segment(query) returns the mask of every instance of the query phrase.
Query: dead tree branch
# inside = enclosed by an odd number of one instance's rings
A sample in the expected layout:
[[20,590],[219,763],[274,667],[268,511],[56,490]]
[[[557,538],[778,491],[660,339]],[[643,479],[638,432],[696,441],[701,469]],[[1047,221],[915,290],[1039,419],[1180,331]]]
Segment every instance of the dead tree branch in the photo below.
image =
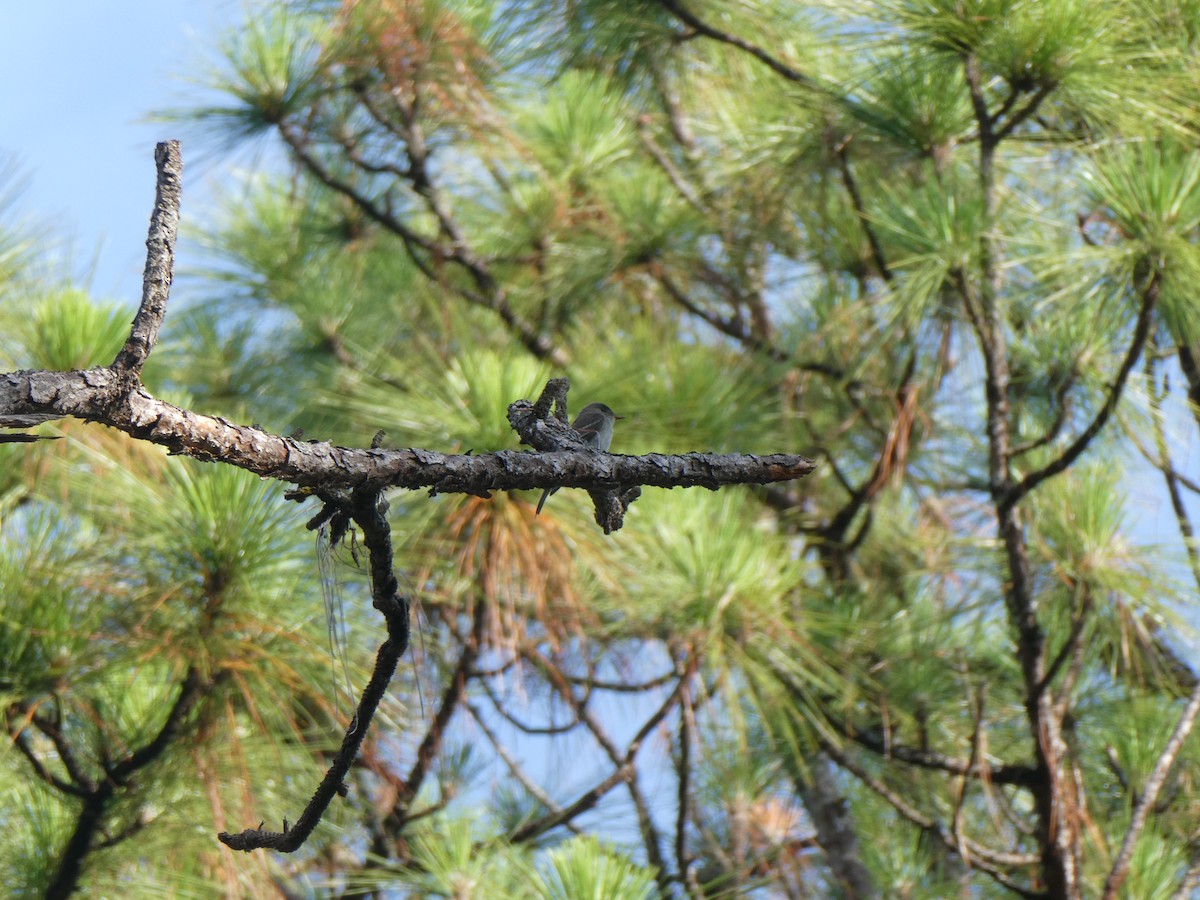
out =
[[155,152],[157,171],[156,196],[147,239],[147,257],[144,271],[142,299],[129,336],[113,363],[113,367],[137,377],[157,340],[159,330],[164,319],[173,275],[174,251],[178,230],[182,192],[182,161],[179,141],[168,141],[157,144]]
[[[326,505],[337,507],[333,517],[352,518],[362,531],[369,556],[373,605],[384,616],[389,636],[377,652],[375,667],[333,762],[300,817],[290,829],[285,818],[281,833],[257,828],[233,834],[222,831],[217,837],[231,849],[247,851],[266,848],[289,853],[301,847],[321,819],[333,797],[345,792],[345,778],[356,758],[377,708],[385,693],[400,659],[406,650],[409,642],[409,600],[400,594],[399,585],[392,566],[393,555],[390,529],[379,492],[359,489],[349,499],[325,496]],[[320,517],[309,524],[314,527]]]
[[[329,524],[332,535],[344,535],[352,522],[361,529],[369,555],[373,604],[385,618],[388,636],[378,650],[374,670],[330,768],[294,826],[278,832],[258,828],[218,835],[229,848],[247,851],[264,848],[290,852],[301,847],[336,794],[344,794],[346,776],[359,751],[376,710],[409,643],[409,599],[402,595],[393,568],[393,550],[383,491],[391,487],[428,488],[432,494],[455,492],[487,497],[491,491],[576,487],[588,488],[597,506],[596,518],[607,533],[621,527],[625,508],[640,495],[640,486],[682,487],[774,482],[802,477],[816,468],[813,461],[797,455],[704,454],[625,456],[598,452],[584,444],[566,422],[566,379],[552,379],[536,405],[521,399],[508,408],[509,423],[537,453],[503,451],[476,455],[448,455],[426,450],[349,449],[322,442],[304,442],[174,406],[152,396],[141,383],[140,373],[155,345],[168,303],[179,218],[182,164],[178,141],[156,146],[157,190],[150,226],[142,302],[124,346],[110,366],[62,372],[35,370],[0,374],[0,426],[23,428],[65,416],[105,425],[195,459],[229,464],[306,489],[290,495],[292,500],[316,495],[325,505],[308,527]],[[680,701],[678,688],[622,756],[614,755],[615,780],[557,814],[569,819],[617,783],[634,779],[633,757],[648,732]],[[101,787],[108,792],[161,752],[197,693],[185,691],[177,715],[154,743],[109,772]],[[480,638],[476,633],[474,650],[465,654],[442,710],[447,718],[465,697],[465,683],[475,666]],[[407,783],[414,795],[446,723],[438,720]],[[525,828],[527,838],[552,825],[541,821]],[[35,767],[39,777],[51,784],[62,781]],[[85,829],[90,843],[99,817]],[[27,436],[7,434],[6,442],[21,442]],[[408,795],[396,812],[406,816]],[[409,242],[426,247],[415,234]]]

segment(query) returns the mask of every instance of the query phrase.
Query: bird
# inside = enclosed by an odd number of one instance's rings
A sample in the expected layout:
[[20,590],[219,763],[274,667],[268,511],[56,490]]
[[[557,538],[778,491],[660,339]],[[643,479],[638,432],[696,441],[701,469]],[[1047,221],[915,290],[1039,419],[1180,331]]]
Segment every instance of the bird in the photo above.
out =
[[[595,402],[585,406],[571,425],[572,429],[579,433],[585,442],[596,450],[607,452],[612,442],[614,421],[625,417],[616,415],[610,407],[603,403]],[[558,491],[558,487],[544,489],[534,514],[539,516],[548,497]]]

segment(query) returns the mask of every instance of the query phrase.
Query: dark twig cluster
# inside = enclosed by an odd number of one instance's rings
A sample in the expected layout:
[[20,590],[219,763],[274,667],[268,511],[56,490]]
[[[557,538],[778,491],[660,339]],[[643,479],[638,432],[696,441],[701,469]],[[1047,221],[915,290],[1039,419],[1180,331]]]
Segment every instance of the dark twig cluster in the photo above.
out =
[[233,834],[223,832],[218,836],[223,843],[235,850],[271,849],[289,853],[301,847],[319,822],[334,796],[346,794],[346,776],[357,758],[375,713],[409,644],[409,599],[401,594],[392,564],[392,543],[385,502],[379,491],[359,488],[348,495],[329,493],[322,494],[323,508],[307,525],[311,530],[329,522],[331,535],[345,535],[352,521],[360,529],[369,555],[371,591],[374,606],[384,617],[389,637],[378,648],[374,669],[333,761],[308,804],[290,829],[285,818],[281,832],[255,828]]

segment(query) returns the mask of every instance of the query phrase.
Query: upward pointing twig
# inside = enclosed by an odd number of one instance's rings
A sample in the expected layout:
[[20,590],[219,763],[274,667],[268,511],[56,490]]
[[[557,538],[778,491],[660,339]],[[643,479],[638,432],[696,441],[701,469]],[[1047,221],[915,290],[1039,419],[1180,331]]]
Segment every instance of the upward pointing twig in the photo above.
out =
[[157,169],[156,195],[147,238],[147,259],[144,271],[141,305],[135,317],[130,335],[113,362],[113,368],[138,376],[156,342],[165,313],[173,276],[174,252],[178,229],[182,188],[182,160],[179,140],[158,143],[154,152]]

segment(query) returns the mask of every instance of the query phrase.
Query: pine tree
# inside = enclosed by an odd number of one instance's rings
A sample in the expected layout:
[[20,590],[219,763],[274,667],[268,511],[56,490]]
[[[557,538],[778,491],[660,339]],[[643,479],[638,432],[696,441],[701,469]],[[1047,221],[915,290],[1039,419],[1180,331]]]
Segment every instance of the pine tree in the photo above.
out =
[[[820,460],[811,477],[764,488],[642,493],[614,535],[595,528],[581,491],[564,490],[537,516],[537,492],[388,495],[396,557],[421,627],[338,803],[295,856],[235,855],[211,838],[299,810],[340,738],[381,638],[359,532],[304,531],[311,510],[244,471],[170,458],[130,436],[67,421],[61,442],[1,447],[0,690],[12,744],[4,760],[7,882],[32,892],[259,893],[473,897],[795,896],[1186,896],[1199,877],[1195,740],[1200,684],[1182,652],[1200,576],[1190,516],[1198,488],[1180,452],[1200,424],[1200,310],[1190,290],[1200,272],[1200,166],[1193,104],[1200,11],[1190,0],[904,0],[808,5],[720,0],[579,0],[566,4],[447,0],[351,0],[263,6],[222,43],[211,83],[229,99],[176,114],[222,146],[269,139],[286,152],[291,171],[254,173],[208,230],[209,265],[150,360],[146,386],[185,408],[361,448],[382,428],[384,447],[478,454],[519,447],[504,411],[567,373],[572,412],[597,399],[619,412],[614,453],[801,452]],[[11,279],[6,293],[37,296],[33,317],[3,304],[6,368],[74,369],[112,358],[125,336],[122,316],[82,294]],[[1161,476],[1181,532],[1178,548],[1150,546],[1130,523],[1130,479]]]

